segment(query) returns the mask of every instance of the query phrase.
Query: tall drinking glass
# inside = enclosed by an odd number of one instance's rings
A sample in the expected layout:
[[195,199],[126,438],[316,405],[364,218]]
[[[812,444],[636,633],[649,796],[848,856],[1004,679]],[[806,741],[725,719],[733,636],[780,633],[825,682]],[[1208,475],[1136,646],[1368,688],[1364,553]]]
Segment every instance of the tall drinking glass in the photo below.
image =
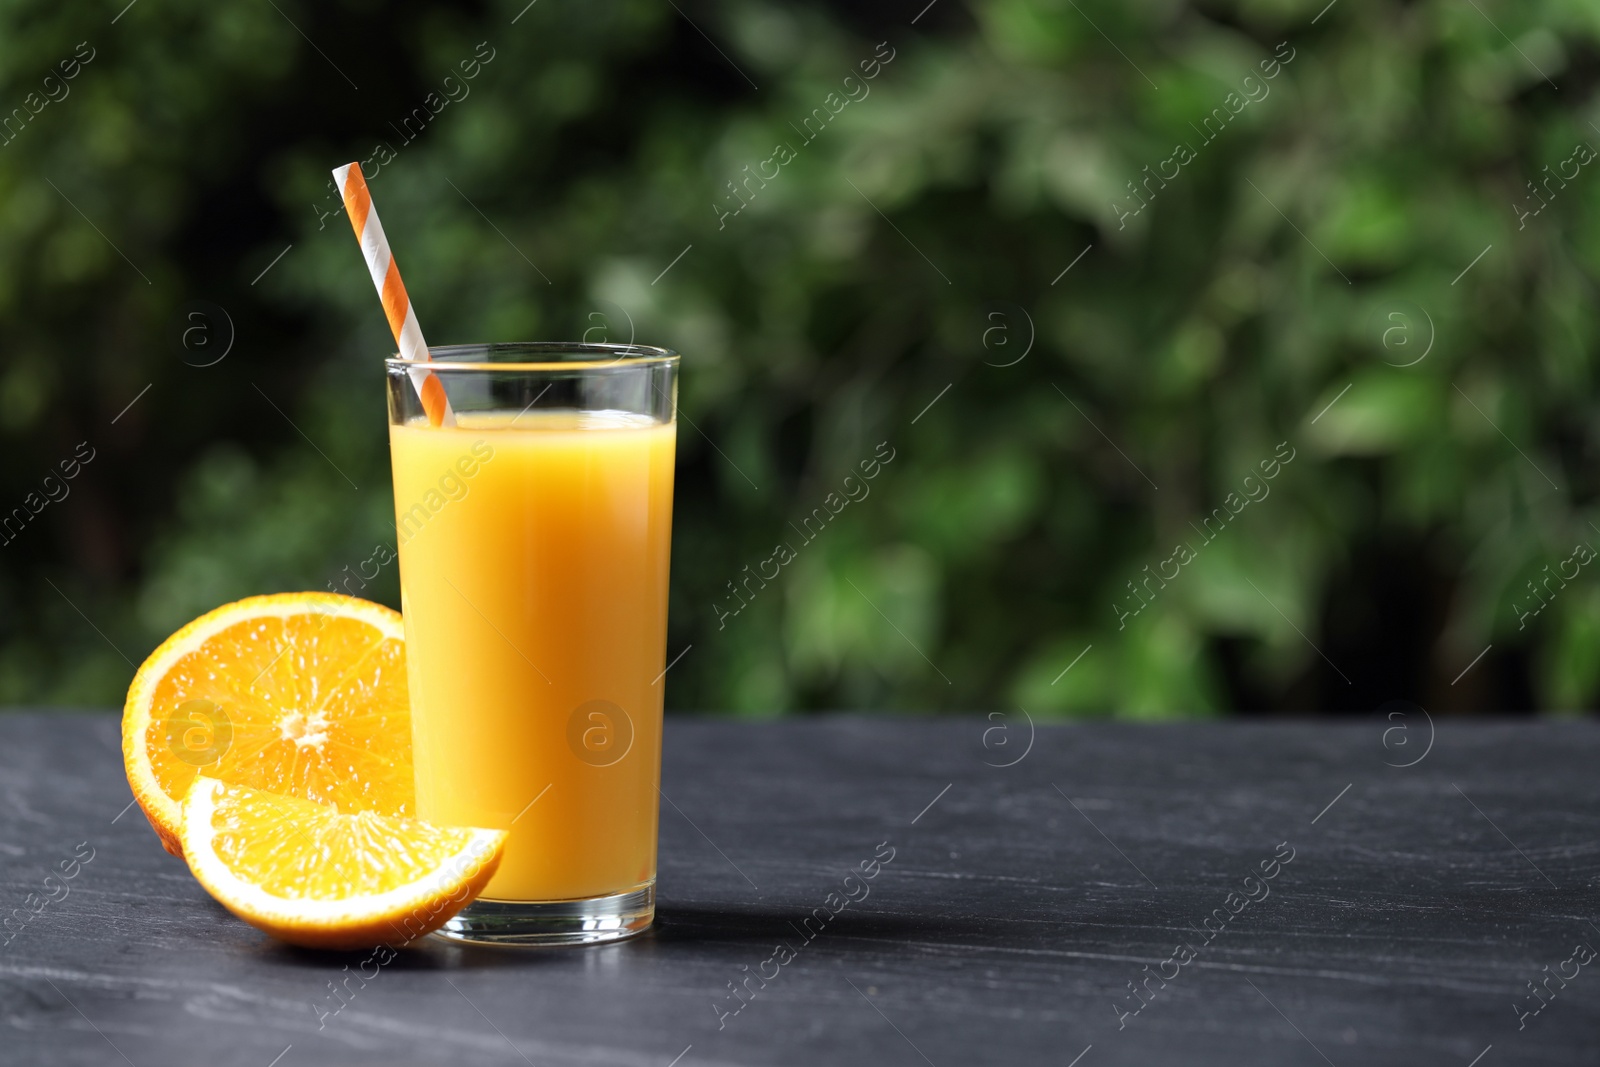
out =
[[437,824],[509,829],[503,861],[483,894],[439,932],[468,942],[593,943],[635,935],[653,920],[678,356],[665,349],[629,345],[526,343],[432,348],[436,372],[455,412],[454,427],[430,427],[410,378],[417,365],[388,360],[390,435],[419,817]]

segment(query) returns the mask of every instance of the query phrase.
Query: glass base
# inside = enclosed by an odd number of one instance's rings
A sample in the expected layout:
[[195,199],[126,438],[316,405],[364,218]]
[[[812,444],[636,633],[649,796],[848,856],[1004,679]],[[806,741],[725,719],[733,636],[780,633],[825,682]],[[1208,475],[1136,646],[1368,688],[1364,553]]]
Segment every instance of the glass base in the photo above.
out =
[[467,906],[432,935],[458,942],[510,945],[570,945],[603,943],[632,937],[646,930],[653,923],[655,899],[653,882],[637,889],[616,895],[572,901],[536,902],[503,901],[480,899]]

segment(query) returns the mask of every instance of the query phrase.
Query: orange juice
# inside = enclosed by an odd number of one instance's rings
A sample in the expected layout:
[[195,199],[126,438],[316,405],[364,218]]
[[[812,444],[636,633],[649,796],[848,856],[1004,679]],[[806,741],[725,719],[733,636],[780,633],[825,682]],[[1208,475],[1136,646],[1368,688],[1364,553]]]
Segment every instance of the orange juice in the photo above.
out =
[[390,426],[419,816],[435,823],[511,830],[503,861],[483,896],[488,901],[561,901],[627,892],[654,882],[675,425],[624,412],[535,411],[459,415],[454,428],[431,427],[421,419]]

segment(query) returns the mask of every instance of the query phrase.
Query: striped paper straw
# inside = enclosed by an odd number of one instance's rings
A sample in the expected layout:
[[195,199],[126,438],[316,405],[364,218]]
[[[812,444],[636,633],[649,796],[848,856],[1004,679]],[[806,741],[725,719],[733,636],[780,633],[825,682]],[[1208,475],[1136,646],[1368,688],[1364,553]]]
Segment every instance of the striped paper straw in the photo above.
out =
[[400,359],[420,364],[409,373],[432,426],[452,426],[455,422],[445,390],[438,376],[425,365],[431,357],[378,216],[373,206],[359,163],[350,163],[332,171],[334,180],[342,195],[352,227],[359,242],[373,282],[380,296],[388,322],[399,349]]

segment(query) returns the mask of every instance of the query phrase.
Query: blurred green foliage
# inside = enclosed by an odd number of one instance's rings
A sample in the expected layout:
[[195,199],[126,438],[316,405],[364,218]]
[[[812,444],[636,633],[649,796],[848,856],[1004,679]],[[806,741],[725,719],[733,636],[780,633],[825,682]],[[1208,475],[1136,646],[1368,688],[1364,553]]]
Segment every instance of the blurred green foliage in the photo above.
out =
[[[671,618],[669,706],[761,715],[838,706],[941,711],[1021,705],[1035,715],[1189,716],[1277,708],[1361,709],[1406,697],[1433,709],[1590,707],[1600,689],[1600,575],[1533,589],[1581,541],[1598,543],[1593,406],[1600,167],[1548,181],[1581,141],[1599,147],[1600,8],[1577,0],[1514,4],[1006,0],[829,7],[759,2],[429,5],[413,3],[48,5],[30,0],[0,6],[0,108],[22,107],[84,40],[96,56],[0,150],[0,508],[17,508],[82,440],[97,457],[0,550],[0,703],[115,704],[142,655],[191,616],[248,593],[323,586],[393,537],[380,359],[393,348],[345,219],[328,216],[331,167],[392,149],[371,187],[431,342],[634,337],[684,352]],[[897,451],[870,491],[803,549],[791,528],[884,440]],[[740,615],[720,621],[712,605],[780,540],[800,554]],[[1297,457],[1208,544],[1199,528],[1283,441]],[[480,45],[494,58],[409,142],[399,128]],[[1134,590],[1181,542],[1196,556],[1119,625]],[[781,144],[794,154],[775,176],[733,190]],[[844,81],[883,46],[894,56],[869,83]],[[839,113],[808,141],[801,125],[817,108]],[[392,566],[366,592],[398,604]]]

